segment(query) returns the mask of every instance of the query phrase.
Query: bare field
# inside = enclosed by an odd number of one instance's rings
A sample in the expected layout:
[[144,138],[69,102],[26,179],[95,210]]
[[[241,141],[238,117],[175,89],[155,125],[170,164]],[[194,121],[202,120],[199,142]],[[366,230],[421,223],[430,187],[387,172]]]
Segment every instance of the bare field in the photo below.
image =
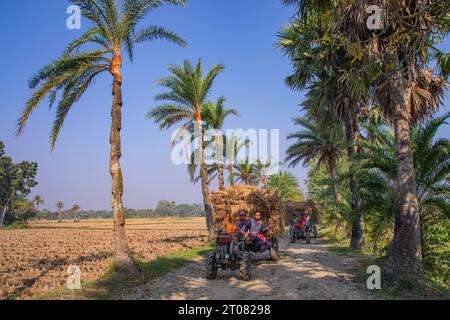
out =
[[[31,223],[29,229],[13,230],[0,230],[0,299],[23,299],[32,298],[47,291],[65,286],[67,279],[67,266],[72,265],[78,265],[82,273],[82,281],[88,281],[100,278],[109,270],[112,260],[112,220],[85,220],[77,223],[67,221],[60,223],[52,221],[43,221]],[[163,219],[131,219],[127,221],[127,238],[136,258],[145,261],[151,261],[158,257],[186,249],[202,246],[207,240],[205,218],[165,218]]]

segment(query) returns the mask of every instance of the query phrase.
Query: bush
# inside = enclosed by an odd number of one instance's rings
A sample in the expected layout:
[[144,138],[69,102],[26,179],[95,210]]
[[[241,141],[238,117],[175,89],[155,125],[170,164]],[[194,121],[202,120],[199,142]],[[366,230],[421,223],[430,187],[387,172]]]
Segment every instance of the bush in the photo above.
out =
[[437,225],[431,225],[424,228],[422,236],[422,251],[424,267],[426,275],[432,279],[436,283],[448,286],[450,279],[450,237],[450,225],[439,224]]

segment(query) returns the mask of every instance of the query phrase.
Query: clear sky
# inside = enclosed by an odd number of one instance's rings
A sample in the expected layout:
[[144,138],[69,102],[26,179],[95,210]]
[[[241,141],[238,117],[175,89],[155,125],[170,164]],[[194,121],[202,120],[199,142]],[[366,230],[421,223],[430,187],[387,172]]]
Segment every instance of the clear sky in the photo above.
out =
[[[294,9],[282,6],[282,0],[190,0],[186,8],[168,6],[154,11],[141,25],[157,24],[174,30],[189,42],[187,49],[165,42],[146,43],[137,47],[133,64],[126,60],[123,73],[123,93],[124,97],[122,143],[123,150],[122,165],[124,176],[124,205],[131,208],[152,208],[161,198],[181,203],[201,203],[200,185],[191,185],[185,166],[174,166],[170,159],[170,132],[161,132],[154,123],[145,119],[146,112],[155,105],[154,96],[162,90],[155,85],[155,80],[168,74],[166,66],[188,60],[195,61],[201,56],[207,69],[218,63],[224,64],[227,70],[217,78],[210,99],[225,95],[229,106],[240,109],[241,118],[227,120],[225,127],[234,128],[280,129],[281,154],[287,148],[286,135],[295,130],[291,119],[299,114],[299,104],[304,96],[300,93],[291,91],[282,83],[290,71],[289,61],[275,47],[277,31],[288,22]],[[110,209],[110,178],[108,168],[111,95],[111,78],[107,73],[98,79],[83,98],[72,109],[61,132],[55,151],[51,154],[49,144],[49,133],[55,113],[44,102],[33,114],[24,134],[17,139],[14,135],[16,121],[30,93],[26,82],[41,66],[58,57],[68,43],[83,32],[89,25],[82,23],[82,31],[66,29],[68,2],[51,0],[23,1],[3,0],[0,15],[0,35],[2,42],[0,65],[1,74],[0,139],[6,143],[6,152],[16,161],[35,161],[39,163],[38,184],[33,193],[44,196],[45,207],[53,209],[55,201],[62,200],[68,207],[78,202],[83,209]],[[291,170],[303,183],[306,173],[300,166]],[[448,126],[439,134],[449,136],[450,131]],[[447,42],[444,49],[450,49]]]

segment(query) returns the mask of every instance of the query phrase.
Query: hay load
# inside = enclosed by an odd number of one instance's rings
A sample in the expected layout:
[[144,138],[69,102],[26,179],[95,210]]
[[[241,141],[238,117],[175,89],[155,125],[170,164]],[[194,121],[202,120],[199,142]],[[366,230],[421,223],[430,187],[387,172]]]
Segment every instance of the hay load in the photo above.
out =
[[297,212],[304,212],[309,213],[314,224],[321,224],[321,208],[318,203],[312,200],[306,200],[304,201],[287,201],[283,203],[282,209],[284,220],[287,226],[291,222],[293,218],[293,214]]
[[235,185],[225,190],[213,192],[211,197],[214,209],[214,229],[217,231],[225,229],[227,215],[230,221],[237,221],[239,211],[244,211],[247,215],[249,220],[256,211],[261,211],[263,222],[271,227],[274,234],[278,235],[284,232],[284,221],[282,211],[282,203],[280,199],[276,194],[260,188],[256,186],[242,185]]

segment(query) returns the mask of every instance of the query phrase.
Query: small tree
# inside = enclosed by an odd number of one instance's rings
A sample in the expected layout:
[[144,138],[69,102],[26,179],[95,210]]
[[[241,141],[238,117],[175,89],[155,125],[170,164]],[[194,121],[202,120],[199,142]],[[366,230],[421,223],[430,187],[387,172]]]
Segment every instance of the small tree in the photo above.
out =
[[72,210],[74,214],[74,222],[78,222],[79,220],[78,213],[80,209],[80,206],[78,204],[74,204],[72,208]]
[[56,204],[56,206],[58,210],[58,221],[59,223],[62,222],[62,211],[64,207],[64,203],[62,201],[58,201]]

